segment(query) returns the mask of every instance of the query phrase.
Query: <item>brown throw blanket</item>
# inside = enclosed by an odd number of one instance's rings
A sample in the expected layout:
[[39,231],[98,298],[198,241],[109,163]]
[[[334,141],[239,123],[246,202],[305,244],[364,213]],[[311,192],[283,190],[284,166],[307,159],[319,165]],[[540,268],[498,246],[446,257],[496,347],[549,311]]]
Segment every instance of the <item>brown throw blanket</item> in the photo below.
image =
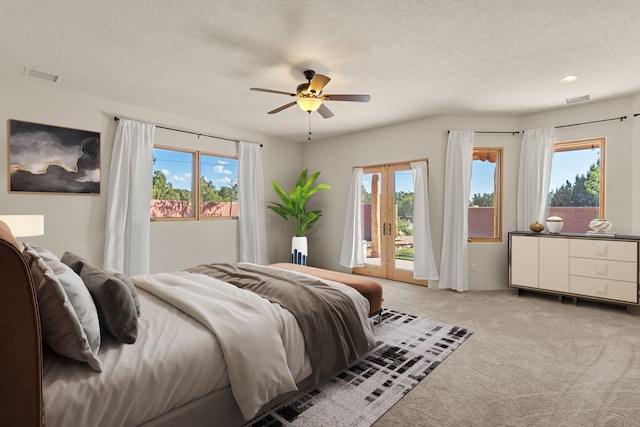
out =
[[189,272],[204,274],[258,294],[287,309],[294,315],[302,330],[316,383],[326,380],[348,366],[369,350],[368,342],[355,307],[349,296],[319,280],[296,274],[291,272],[253,265],[221,264],[207,264],[188,269]]

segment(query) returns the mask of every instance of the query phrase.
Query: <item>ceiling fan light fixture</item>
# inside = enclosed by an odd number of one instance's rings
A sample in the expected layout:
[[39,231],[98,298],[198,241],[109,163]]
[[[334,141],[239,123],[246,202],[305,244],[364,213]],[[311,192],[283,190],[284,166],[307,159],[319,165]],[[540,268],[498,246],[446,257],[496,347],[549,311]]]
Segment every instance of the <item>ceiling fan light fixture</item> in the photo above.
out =
[[322,104],[322,99],[313,97],[302,97],[296,102],[302,110],[310,113],[316,111]]

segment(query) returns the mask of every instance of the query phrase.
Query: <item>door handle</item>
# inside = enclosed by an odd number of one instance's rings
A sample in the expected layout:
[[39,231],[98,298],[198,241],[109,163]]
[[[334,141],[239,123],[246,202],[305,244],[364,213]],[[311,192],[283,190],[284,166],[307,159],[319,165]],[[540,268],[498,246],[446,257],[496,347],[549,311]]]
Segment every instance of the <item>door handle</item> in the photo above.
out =
[[387,228],[387,223],[383,223],[383,235],[387,235],[387,232],[390,236],[392,233],[392,224],[390,223],[388,223],[388,227]]

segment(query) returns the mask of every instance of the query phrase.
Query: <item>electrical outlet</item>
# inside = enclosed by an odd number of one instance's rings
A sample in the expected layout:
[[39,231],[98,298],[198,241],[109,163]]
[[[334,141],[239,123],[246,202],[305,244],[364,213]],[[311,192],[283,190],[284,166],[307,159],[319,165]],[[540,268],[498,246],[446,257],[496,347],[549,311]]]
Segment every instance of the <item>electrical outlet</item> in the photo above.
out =
[[476,272],[476,265],[477,264],[474,263],[470,264],[470,272]]

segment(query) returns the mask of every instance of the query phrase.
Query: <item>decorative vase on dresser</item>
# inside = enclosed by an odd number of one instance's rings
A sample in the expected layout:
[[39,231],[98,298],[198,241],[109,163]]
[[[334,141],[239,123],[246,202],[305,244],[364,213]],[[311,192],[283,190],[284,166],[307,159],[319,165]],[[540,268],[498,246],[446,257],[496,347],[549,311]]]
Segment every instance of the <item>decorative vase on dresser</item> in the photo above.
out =
[[549,233],[556,234],[560,233],[562,229],[564,224],[564,220],[561,217],[557,216],[551,216],[546,219],[546,227]]

